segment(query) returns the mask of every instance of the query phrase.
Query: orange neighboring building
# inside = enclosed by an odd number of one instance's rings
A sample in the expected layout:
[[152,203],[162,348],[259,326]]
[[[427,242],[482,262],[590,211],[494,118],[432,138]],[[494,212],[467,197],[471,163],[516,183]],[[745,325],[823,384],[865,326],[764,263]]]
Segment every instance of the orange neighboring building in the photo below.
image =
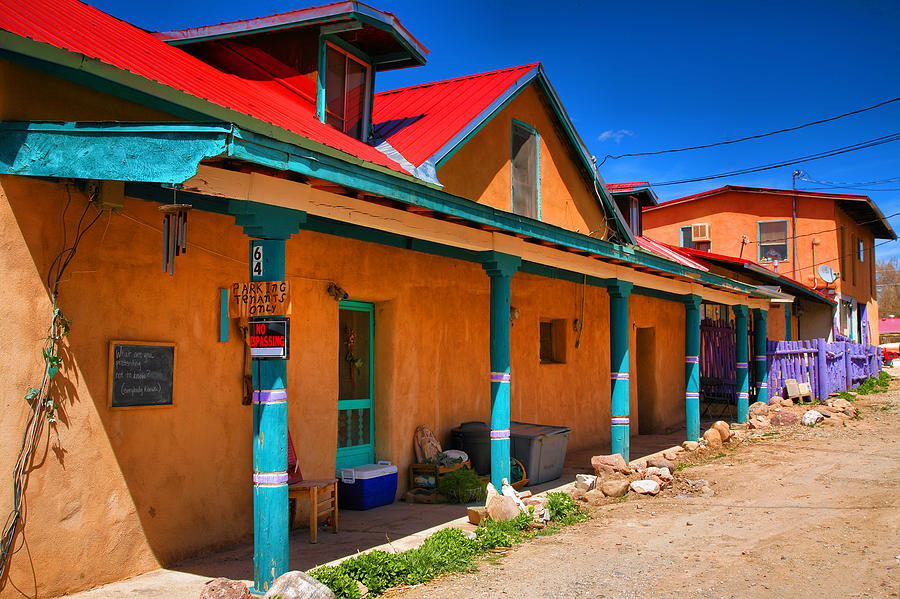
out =
[[[790,277],[804,285],[822,291],[839,302],[832,329],[857,341],[878,342],[878,310],[875,291],[875,239],[896,240],[896,235],[880,210],[868,196],[727,185],[723,187],[647,207],[643,211],[644,234],[670,245],[704,250],[719,254],[752,260],[764,267]],[[803,338],[823,337],[832,331],[804,331]],[[833,282],[823,279],[823,264],[834,270]]]

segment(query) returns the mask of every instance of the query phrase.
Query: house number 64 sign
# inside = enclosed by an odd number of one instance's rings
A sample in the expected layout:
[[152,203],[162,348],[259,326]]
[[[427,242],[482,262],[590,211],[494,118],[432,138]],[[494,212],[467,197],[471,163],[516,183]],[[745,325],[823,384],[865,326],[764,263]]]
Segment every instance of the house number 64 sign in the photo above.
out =
[[252,249],[251,272],[253,276],[263,276],[263,249],[262,245],[254,245]]

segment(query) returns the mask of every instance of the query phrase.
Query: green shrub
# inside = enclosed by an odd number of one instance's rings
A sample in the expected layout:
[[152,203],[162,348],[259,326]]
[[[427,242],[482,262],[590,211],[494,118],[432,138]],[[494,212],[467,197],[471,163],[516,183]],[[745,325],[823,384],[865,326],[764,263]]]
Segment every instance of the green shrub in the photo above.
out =
[[360,592],[355,580],[350,577],[341,565],[339,566],[322,566],[309,572],[310,576],[318,580],[331,589],[338,599],[360,599]]
[[550,520],[568,525],[586,520],[587,516],[581,508],[577,505],[572,497],[566,493],[560,492],[554,492],[547,495],[548,499],[547,506],[550,512]]
[[461,468],[454,471],[444,474],[439,477],[437,488],[439,493],[445,496],[450,503],[458,503],[483,502],[486,497],[486,482],[477,475],[474,471],[467,468]]
[[406,561],[408,574],[406,584],[419,584],[425,582],[445,572],[454,572],[470,570],[474,557],[480,553],[480,548],[477,542],[466,537],[460,529],[449,528],[438,531],[426,540],[420,548],[401,553]]
[[340,565],[352,579],[359,581],[368,588],[371,593],[380,594],[385,590],[394,586],[405,584],[408,578],[408,563],[401,554],[390,553],[378,550],[362,554],[344,562]]

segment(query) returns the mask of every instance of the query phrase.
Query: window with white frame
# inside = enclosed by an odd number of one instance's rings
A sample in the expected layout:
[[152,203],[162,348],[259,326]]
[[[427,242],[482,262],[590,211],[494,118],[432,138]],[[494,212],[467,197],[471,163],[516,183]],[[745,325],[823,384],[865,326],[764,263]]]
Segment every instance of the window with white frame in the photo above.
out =
[[368,100],[369,65],[329,42],[326,46],[325,102],[325,122],[335,128],[357,139],[364,140]]
[[711,241],[693,241],[693,226],[685,226],[680,228],[680,246],[689,249],[696,249],[709,252],[711,248]]
[[758,227],[758,260],[762,262],[785,261],[788,256],[787,231],[787,220],[780,220],[778,221],[760,221],[757,223]]
[[511,135],[511,178],[512,212],[524,216],[535,219],[539,219],[539,186],[540,182],[539,163],[539,137],[537,131],[526,124],[513,121]]

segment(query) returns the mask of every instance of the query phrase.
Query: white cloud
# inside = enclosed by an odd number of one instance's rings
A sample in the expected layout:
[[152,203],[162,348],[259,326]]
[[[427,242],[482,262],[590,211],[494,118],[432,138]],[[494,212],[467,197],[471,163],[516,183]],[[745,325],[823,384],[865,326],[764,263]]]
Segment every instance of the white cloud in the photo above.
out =
[[630,130],[624,129],[620,129],[618,130],[609,130],[605,131],[599,135],[598,140],[602,142],[612,139],[617,143],[620,143],[623,138],[627,136],[633,136],[634,132]]

